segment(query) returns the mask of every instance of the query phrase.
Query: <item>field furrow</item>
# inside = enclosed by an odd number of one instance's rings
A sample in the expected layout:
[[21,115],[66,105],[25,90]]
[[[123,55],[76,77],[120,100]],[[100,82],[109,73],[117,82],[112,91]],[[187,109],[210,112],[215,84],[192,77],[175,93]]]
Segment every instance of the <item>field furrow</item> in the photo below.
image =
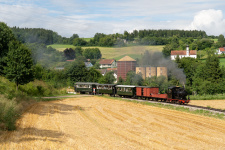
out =
[[72,98],[64,100],[38,103],[30,107],[24,115],[17,121],[17,130],[12,132],[4,132],[0,136],[0,149],[75,149],[148,149],[225,149],[225,121],[217,119],[171,110],[144,105],[128,102],[115,100],[94,96],[92,97],[84,97]]

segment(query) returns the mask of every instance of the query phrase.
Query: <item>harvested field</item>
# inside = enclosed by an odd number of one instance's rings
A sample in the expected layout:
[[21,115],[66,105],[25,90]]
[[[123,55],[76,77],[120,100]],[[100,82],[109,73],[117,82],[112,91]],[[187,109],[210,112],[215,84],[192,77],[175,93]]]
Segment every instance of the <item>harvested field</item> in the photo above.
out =
[[189,104],[194,105],[208,107],[219,109],[220,109],[224,110],[225,108],[225,100],[191,100]]
[[225,149],[225,121],[217,119],[171,110],[128,102],[109,99],[101,97],[96,97],[81,97],[49,102],[42,102],[31,106],[18,122],[18,127],[17,131],[9,132],[3,132],[0,136],[0,149],[85,149],[157,149]]

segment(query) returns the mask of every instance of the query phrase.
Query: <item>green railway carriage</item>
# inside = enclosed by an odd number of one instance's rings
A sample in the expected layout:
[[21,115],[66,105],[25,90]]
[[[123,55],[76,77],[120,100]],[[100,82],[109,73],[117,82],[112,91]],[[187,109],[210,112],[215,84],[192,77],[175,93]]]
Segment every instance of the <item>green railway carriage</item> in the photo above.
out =
[[111,84],[97,84],[96,86],[97,94],[109,94],[110,96],[114,96],[115,98],[115,86],[117,85]]
[[122,96],[125,97],[135,97],[136,93],[136,86],[130,85],[116,85],[116,90],[117,96],[118,94],[121,98]]
[[96,92],[96,85],[99,83],[87,82],[76,82],[74,88],[75,88],[75,92],[79,92],[81,94],[85,94],[86,93],[91,94],[95,94]]

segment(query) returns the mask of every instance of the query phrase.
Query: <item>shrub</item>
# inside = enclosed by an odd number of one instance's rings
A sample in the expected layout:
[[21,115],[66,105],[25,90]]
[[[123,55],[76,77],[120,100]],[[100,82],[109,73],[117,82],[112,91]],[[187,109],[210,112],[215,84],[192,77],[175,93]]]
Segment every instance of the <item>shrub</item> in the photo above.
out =
[[15,128],[15,122],[19,115],[18,114],[19,110],[21,109],[21,105],[18,104],[15,99],[13,99],[11,100],[6,98],[2,95],[0,95],[0,120],[1,128],[9,130],[14,130]]

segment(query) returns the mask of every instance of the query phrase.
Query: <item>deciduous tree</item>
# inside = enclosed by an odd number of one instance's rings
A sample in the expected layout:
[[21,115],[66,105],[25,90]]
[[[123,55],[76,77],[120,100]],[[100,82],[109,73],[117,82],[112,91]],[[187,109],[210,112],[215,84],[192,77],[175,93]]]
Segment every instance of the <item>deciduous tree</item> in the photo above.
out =
[[18,91],[18,86],[21,85],[28,83],[34,79],[33,71],[32,66],[33,66],[33,62],[31,57],[31,53],[29,49],[22,44],[21,45],[18,41],[14,41],[9,43],[9,51],[6,58],[6,65],[4,68],[5,77],[11,81],[16,83],[16,88]]

